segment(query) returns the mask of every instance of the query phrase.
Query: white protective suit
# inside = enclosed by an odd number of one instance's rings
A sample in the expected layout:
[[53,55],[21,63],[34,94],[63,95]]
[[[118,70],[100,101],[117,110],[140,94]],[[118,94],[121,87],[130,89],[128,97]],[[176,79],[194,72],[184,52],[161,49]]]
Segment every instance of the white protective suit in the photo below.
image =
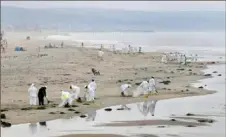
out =
[[186,56],[185,55],[181,55],[181,61],[184,66],[186,63]]
[[180,65],[181,61],[181,55],[179,54],[177,54],[177,63],[179,63]]
[[151,78],[149,81],[150,88],[149,91],[156,90],[156,83],[154,78]]
[[95,97],[95,96],[97,85],[95,81],[93,81],[89,83],[88,88],[89,89],[92,91],[91,95],[92,95],[94,99]]
[[120,86],[121,92],[125,93],[124,94],[124,95],[128,95],[127,91],[126,90],[132,86],[129,84],[124,84]]
[[137,97],[141,95],[142,94],[148,94],[150,90],[149,86],[150,88],[150,86],[148,82],[147,81],[144,81],[137,87],[137,91],[133,93],[133,97]]
[[166,54],[162,55],[161,63],[162,62],[163,63],[167,63],[167,55]]
[[71,95],[71,97],[74,101],[74,99],[78,99],[80,92],[80,87],[73,85],[71,85],[72,90]]
[[67,91],[62,91],[61,94],[61,99],[62,101],[59,105],[59,107],[61,107],[67,104],[67,102],[70,106],[71,105],[73,100],[72,101],[71,94]]
[[38,91],[36,87],[35,87],[33,83],[29,88],[28,90],[29,96],[29,104],[32,105],[37,105],[37,95]]
[[85,95],[86,101],[90,102],[88,101],[94,101],[95,97],[94,96],[95,92],[94,94],[95,91],[91,88],[87,86],[87,90]]
[[98,57],[101,59],[103,59],[104,52],[100,50],[98,52]]

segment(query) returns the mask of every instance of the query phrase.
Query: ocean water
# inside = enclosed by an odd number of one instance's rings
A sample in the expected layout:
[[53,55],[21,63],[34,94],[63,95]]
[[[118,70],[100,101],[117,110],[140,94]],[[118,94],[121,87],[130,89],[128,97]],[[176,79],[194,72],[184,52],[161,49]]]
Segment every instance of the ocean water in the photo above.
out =
[[205,54],[207,55],[209,54],[217,56],[225,56],[225,31],[222,32],[95,32],[61,33],[52,34],[45,37],[48,39],[57,40],[61,40],[79,42],[90,43],[94,45],[99,47],[100,44],[102,44],[106,47],[113,44],[116,45],[116,49],[120,49],[126,46],[130,45],[134,47],[142,47],[144,51],[165,51],[165,50],[169,51],[174,50],[183,52],[189,54],[197,54],[201,55]]

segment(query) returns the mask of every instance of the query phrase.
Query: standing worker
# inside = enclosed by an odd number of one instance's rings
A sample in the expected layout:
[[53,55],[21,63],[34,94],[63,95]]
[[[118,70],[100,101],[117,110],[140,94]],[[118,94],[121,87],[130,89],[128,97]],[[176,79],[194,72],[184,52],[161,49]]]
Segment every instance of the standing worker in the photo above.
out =
[[61,47],[62,49],[64,45],[63,41],[62,40]]
[[84,47],[84,43],[82,41],[81,46],[82,47]]
[[88,86],[88,90],[90,91],[90,96],[93,96],[91,97],[95,99],[97,85],[94,79],[92,79]]
[[139,53],[143,52],[141,51],[142,49],[140,46],[139,49]]
[[85,86],[86,91],[85,94],[85,98],[87,102],[89,102],[94,101],[95,97],[94,99],[94,90],[91,88],[87,86]]
[[32,107],[32,105],[37,105],[37,89],[33,83],[32,83],[28,90],[29,96],[29,103]]
[[134,94],[133,97],[136,97],[142,94],[146,97],[148,97],[150,87],[149,89],[149,83],[147,81],[143,81],[138,87],[137,90],[137,94]]
[[104,60],[103,59],[104,52],[100,49],[98,52],[98,56],[100,60]]
[[149,81],[151,91],[154,90],[156,91],[154,92],[157,92],[156,87],[156,83],[154,78],[153,75]]
[[46,99],[48,104],[48,102],[49,102],[47,98],[46,92],[47,86],[43,87],[42,86],[39,90],[38,94],[39,106],[44,105],[44,96]]
[[112,45],[112,49],[113,53],[116,53],[116,50],[115,45]]
[[165,53],[162,55],[161,62],[167,64],[167,55]]
[[103,50],[104,48],[103,44],[101,44],[101,46],[100,50]]

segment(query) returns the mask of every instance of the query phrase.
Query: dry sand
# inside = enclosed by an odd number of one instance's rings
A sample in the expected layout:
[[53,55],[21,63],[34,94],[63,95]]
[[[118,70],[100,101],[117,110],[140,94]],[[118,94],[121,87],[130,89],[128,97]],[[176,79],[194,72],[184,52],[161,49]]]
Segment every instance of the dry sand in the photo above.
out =
[[[215,91],[208,91],[204,89],[199,89],[189,86],[189,84],[205,77],[201,71],[206,66],[205,63],[193,63],[188,66],[180,66],[177,64],[164,64],[160,63],[161,53],[150,53],[130,55],[126,54],[114,54],[109,51],[105,51],[104,60],[102,61],[98,60],[97,55],[97,49],[87,48],[82,48],[67,46],[63,48],[49,49],[44,49],[44,44],[47,44],[51,41],[43,40],[37,40],[32,37],[30,41],[25,40],[26,36],[24,36],[24,39],[18,39],[8,38],[9,45],[6,53],[2,54],[1,63],[1,109],[5,109],[4,114],[6,114],[6,121],[14,124],[43,121],[61,118],[65,118],[76,115],[73,111],[68,111],[68,108],[59,108],[54,106],[60,103],[60,98],[61,90],[69,90],[69,85],[74,84],[82,87],[81,96],[83,96],[84,90],[84,86],[94,77],[98,86],[96,94],[98,98],[95,103],[88,106],[80,103],[75,103],[79,107],[73,108],[82,113],[85,113],[92,109],[96,109],[113,105],[130,103],[144,100],[144,97],[134,98],[123,98],[119,96],[120,94],[119,86],[123,83],[130,82],[133,87],[131,90],[137,89],[135,83],[148,79],[152,76],[156,77],[156,81],[166,80],[170,80],[171,82],[168,86],[157,82],[157,86],[159,94],[152,97],[155,99],[164,99],[180,97],[202,95],[212,93]],[[38,110],[34,109],[30,110],[22,110],[20,109],[28,107],[28,88],[30,83],[35,83],[37,88],[46,85],[48,86],[48,99],[54,102],[50,104],[43,110]],[[28,50],[24,52],[17,52],[13,51],[16,44],[20,43]],[[94,76],[91,72],[92,67],[100,71],[101,75],[99,76]],[[74,43],[65,42],[65,44],[69,45]],[[55,41],[56,44],[60,44],[60,41]],[[185,70],[177,70],[179,67]],[[48,114],[53,111],[56,114]],[[38,48],[40,45],[40,52],[38,52]],[[64,112],[66,114],[60,114],[60,112]],[[38,56],[37,54],[45,56]],[[120,80],[123,82],[118,82]]]

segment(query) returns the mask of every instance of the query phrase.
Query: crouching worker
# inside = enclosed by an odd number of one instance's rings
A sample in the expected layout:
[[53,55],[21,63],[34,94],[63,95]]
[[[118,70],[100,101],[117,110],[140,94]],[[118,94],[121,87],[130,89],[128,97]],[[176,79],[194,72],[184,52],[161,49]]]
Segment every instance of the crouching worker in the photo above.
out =
[[64,107],[72,105],[72,101],[71,94],[67,91],[62,91],[61,94],[61,99],[62,101],[59,105],[59,107],[65,106]]
[[47,86],[43,87],[42,86],[39,90],[38,95],[39,106],[44,105],[44,96],[46,99],[48,104],[48,102],[49,102],[47,98],[46,93]]
[[81,102],[81,98],[79,97],[80,91],[80,87],[76,86],[71,84],[70,87],[70,88],[72,91],[71,90],[71,95],[72,103],[75,99],[77,102]]
[[144,95],[145,98],[147,98],[149,94],[149,83],[147,81],[143,81],[137,88],[137,91],[133,93],[133,97],[137,97],[141,95]]
[[123,97],[128,96],[127,89],[133,87],[129,84],[124,84],[120,86],[121,92],[121,96]]

